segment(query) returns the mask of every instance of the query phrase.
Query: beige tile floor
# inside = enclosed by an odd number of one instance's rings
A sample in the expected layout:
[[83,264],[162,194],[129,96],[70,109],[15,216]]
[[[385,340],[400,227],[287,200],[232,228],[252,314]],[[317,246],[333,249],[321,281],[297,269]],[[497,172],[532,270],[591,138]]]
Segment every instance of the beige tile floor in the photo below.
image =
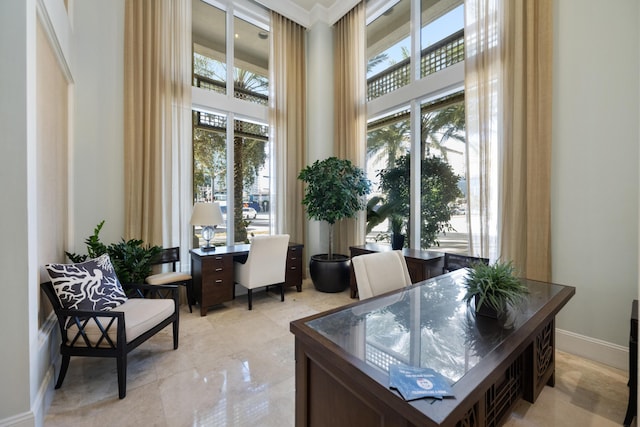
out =
[[[118,400],[115,360],[72,358],[68,373],[62,388],[56,391],[45,419],[45,426],[190,426],[294,426],[294,337],[289,331],[289,321],[351,302],[347,291],[337,294],[318,293],[311,284],[305,282],[302,293],[287,290],[285,302],[281,303],[277,294],[254,293],[254,310],[247,311],[246,296],[239,296],[235,301],[210,310],[205,318],[182,305],[179,350],[172,350],[171,332],[169,327],[129,354],[127,397],[123,400]],[[545,387],[534,406],[521,400],[507,421],[506,426],[620,426],[624,417],[627,400],[627,373],[567,353],[557,352],[556,388]]]

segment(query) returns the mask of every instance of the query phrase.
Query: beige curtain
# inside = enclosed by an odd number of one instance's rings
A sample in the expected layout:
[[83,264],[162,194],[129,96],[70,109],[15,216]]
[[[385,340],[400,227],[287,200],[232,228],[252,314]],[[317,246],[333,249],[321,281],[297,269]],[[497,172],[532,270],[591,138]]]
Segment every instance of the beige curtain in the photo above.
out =
[[188,222],[191,206],[191,2],[187,0],[126,0],[125,16],[125,133],[124,137],[125,185],[125,238],[139,238],[148,243],[166,246],[181,246],[186,253],[189,246],[189,233]]
[[549,281],[551,277],[550,252],[550,197],[552,62],[552,0],[468,0],[465,4],[465,93],[467,116],[469,215],[472,252],[477,255],[514,262],[521,275],[533,279]]
[[276,191],[273,200],[278,200],[277,231],[290,234],[290,241],[303,243],[305,238],[305,213],[301,203],[304,189],[302,182],[297,179],[298,172],[304,167],[306,138],[306,77],[305,44],[306,30],[301,26],[272,11],[271,16],[271,49],[272,53],[270,71],[270,112],[271,136],[275,149],[275,162],[278,166],[275,171],[276,181]]
[[[337,157],[351,160],[357,166],[364,167],[365,159],[366,129],[366,77],[365,52],[366,42],[365,9],[364,2],[361,2],[337,22],[334,27],[334,153]],[[334,228],[334,244],[336,253],[349,254],[348,248],[353,245],[364,244],[365,236],[365,213],[363,210],[357,219],[351,219],[339,222]]]
[[550,181],[552,121],[552,14],[553,0],[533,0],[505,1],[505,23],[503,27],[504,48],[503,97],[503,125],[501,191],[500,203],[501,213],[499,222],[500,238],[500,254],[503,259],[512,259],[525,278],[546,281],[551,280],[550,225]]
[[465,102],[466,116],[468,211],[470,250],[471,255],[494,259],[497,258],[497,234],[498,184],[497,176],[498,140],[499,130],[497,116],[499,109],[499,80],[501,76],[500,41],[498,36],[500,11],[499,0],[466,0],[465,5]]

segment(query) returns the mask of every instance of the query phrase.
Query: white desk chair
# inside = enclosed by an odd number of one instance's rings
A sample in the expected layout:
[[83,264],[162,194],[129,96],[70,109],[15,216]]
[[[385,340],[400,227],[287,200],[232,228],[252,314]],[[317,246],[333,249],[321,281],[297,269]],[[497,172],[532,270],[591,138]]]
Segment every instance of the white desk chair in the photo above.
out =
[[260,236],[255,236],[252,241],[247,259],[245,263],[235,262],[235,282],[240,285],[248,289],[248,309],[252,310],[252,290],[259,287],[274,285],[279,285],[281,290],[281,301],[284,301],[284,287],[288,246],[290,236],[287,234],[282,235]]
[[361,300],[410,285],[411,281],[405,259],[400,250],[383,252],[360,255],[352,258],[352,263],[357,283],[358,293]]

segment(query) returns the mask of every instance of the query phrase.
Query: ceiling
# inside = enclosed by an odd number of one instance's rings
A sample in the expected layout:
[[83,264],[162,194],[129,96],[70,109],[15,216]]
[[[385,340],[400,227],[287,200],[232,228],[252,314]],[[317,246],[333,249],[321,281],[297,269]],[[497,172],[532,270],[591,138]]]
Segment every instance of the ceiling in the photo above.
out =
[[317,4],[318,4],[328,9],[332,7],[332,6],[341,0],[291,0],[291,1],[311,13],[312,8]]

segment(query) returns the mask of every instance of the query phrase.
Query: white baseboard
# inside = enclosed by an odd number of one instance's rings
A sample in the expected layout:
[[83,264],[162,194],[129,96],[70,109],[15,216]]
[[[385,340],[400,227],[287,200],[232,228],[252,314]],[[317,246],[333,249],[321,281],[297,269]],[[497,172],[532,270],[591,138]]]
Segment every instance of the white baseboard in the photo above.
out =
[[622,346],[560,329],[556,329],[556,349],[589,359],[621,370],[628,371],[629,357],[629,351],[627,347]]
[[[44,425],[44,419],[53,396],[55,365],[56,360],[59,355],[59,340],[56,335],[57,320],[53,311],[40,328],[38,335],[37,357],[40,369],[36,370],[36,374],[39,378],[39,385],[37,393],[32,401],[30,411],[13,415],[4,419],[0,419],[0,427],[36,427]],[[41,362],[45,366],[40,366]]]
[[26,412],[24,413],[15,415],[11,417],[0,420],[0,427],[32,427],[36,426],[34,414],[31,412]]

